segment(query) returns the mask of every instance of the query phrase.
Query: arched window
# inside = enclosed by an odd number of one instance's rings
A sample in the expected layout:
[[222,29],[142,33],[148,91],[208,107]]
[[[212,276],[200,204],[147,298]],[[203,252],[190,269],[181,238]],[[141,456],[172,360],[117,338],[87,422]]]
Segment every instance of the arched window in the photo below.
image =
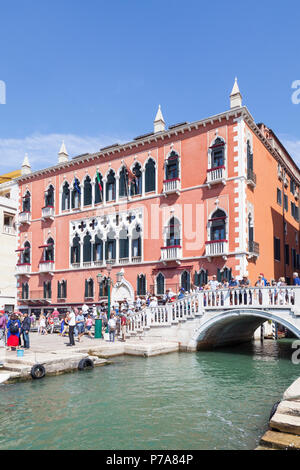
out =
[[128,232],[126,229],[122,229],[119,234],[119,255],[120,259],[128,258],[129,256],[129,247]]
[[226,238],[226,214],[221,210],[219,209],[214,212],[210,221],[211,225],[210,228],[210,240],[213,241],[218,241],[225,240]]
[[85,179],[84,184],[84,206],[88,206],[92,204],[92,188],[91,179],[88,175]]
[[163,274],[161,273],[159,273],[156,278],[156,294],[159,295],[163,295],[165,292],[165,278]]
[[72,191],[72,209],[78,209],[80,208],[81,198],[81,189],[79,180],[76,177],[75,179]]
[[27,191],[23,198],[23,202],[22,206],[23,212],[30,212],[31,210],[31,196],[29,191]]
[[70,190],[68,182],[65,182],[64,186],[63,184],[62,199],[62,211],[71,209],[70,208]]
[[67,281],[63,280],[62,281],[58,281],[58,291],[57,298],[60,299],[66,299],[67,297]]
[[87,233],[84,238],[83,241],[83,262],[91,262],[92,260],[92,248],[91,237],[89,233]]
[[137,276],[137,295],[145,296],[146,294],[146,276],[142,274]]
[[95,236],[94,251],[94,261],[103,261],[103,243],[102,239],[98,237],[98,235]]
[[119,197],[124,197],[128,196],[128,173],[126,168],[124,167],[123,167],[120,172],[119,179]]
[[220,283],[221,282],[225,279],[228,281],[230,281],[232,278],[232,271],[233,270],[226,267],[222,270],[218,269],[217,272],[217,279]]
[[80,263],[80,237],[76,234],[74,238],[73,237],[73,241],[71,249],[71,264]]
[[103,202],[103,181],[102,176],[98,171],[95,180],[95,204],[97,204]]
[[223,140],[222,139],[218,137],[214,142],[214,144],[210,147],[211,153],[211,168],[217,168],[223,166],[224,166],[225,158],[225,144]]
[[194,285],[199,287],[203,287],[207,284],[208,280],[208,271],[206,270],[201,269],[198,273],[196,272],[195,271],[194,280]]
[[133,231],[132,236],[132,257],[141,257],[141,227],[138,225],[137,224]]
[[99,284],[99,297],[108,297],[108,282],[106,277],[104,277]]
[[169,156],[165,166],[165,178],[166,180],[170,180],[179,178],[179,155],[174,151],[172,151]]
[[133,168],[133,171],[132,171],[135,176],[135,177],[131,182],[130,188],[131,192],[131,195],[138,195],[142,194],[142,176],[141,165],[138,163],[136,163]]
[[115,175],[113,170],[110,170],[110,171],[107,177],[106,188],[106,200],[107,202],[114,201],[116,198],[116,184]]
[[47,244],[44,249],[44,261],[49,261],[54,262],[54,241],[51,237],[47,240]]
[[85,298],[94,298],[94,283],[93,279],[90,278],[85,281]]
[[187,292],[191,291],[190,290],[190,273],[188,271],[184,271],[181,275],[181,288],[182,288]]
[[112,229],[108,234],[105,246],[105,256],[106,260],[115,260],[116,258],[116,246],[115,233]]
[[45,207],[54,207],[54,188],[51,184],[45,194]]
[[153,159],[149,159],[145,167],[145,191],[146,193],[150,192],[155,191],[156,187],[156,170],[155,163]]
[[180,229],[180,224],[178,219],[174,217],[172,217],[169,222],[167,230],[166,239],[166,245],[167,247],[174,246],[180,246],[181,244]]
[[23,257],[23,264],[30,264],[31,260],[31,246],[29,242],[25,242],[24,246]]

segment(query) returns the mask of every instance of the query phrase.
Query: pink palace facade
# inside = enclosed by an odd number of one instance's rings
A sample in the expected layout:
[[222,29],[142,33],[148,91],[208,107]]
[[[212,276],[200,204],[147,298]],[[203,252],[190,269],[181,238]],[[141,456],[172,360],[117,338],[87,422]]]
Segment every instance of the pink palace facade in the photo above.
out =
[[[86,154],[70,159],[63,143],[56,166],[32,172],[27,161],[28,170],[18,179],[19,187],[18,260],[16,269],[19,308],[41,310],[56,307],[63,309],[72,305],[97,304],[108,295],[105,279],[108,264],[112,267],[111,276],[113,283],[112,300],[132,299],[150,292],[159,296],[170,290],[177,292],[182,287],[186,290],[202,285],[215,273],[219,278],[248,275],[253,283],[261,270],[269,277],[274,276],[273,229],[267,224],[256,224],[255,219],[263,218],[260,213],[261,198],[266,192],[264,178],[255,177],[263,157],[274,161],[274,177],[270,169],[270,188],[278,181],[278,164],[284,167],[295,183],[295,190],[299,191],[299,170],[288,155],[276,156],[261,129],[257,126],[247,108],[243,106],[240,92],[236,81],[230,97],[230,109],[220,114],[192,123],[182,123],[166,128],[160,106],[155,119],[153,133],[141,136],[126,144],[116,144],[92,154]],[[266,194],[263,203],[271,207],[272,203]],[[299,218],[295,222],[293,230],[299,233]],[[104,277],[100,283],[96,277],[100,272]],[[295,243],[298,260],[299,248]]]

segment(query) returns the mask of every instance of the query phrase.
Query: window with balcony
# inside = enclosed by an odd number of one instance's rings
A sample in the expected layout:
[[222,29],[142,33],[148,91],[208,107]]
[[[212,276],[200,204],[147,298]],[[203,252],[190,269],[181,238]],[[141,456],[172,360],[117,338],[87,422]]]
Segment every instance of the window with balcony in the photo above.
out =
[[90,234],[88,233],[87,233],[84,238],[83,241],[83,263],[90,263],[92,260],[92,238]]
[[141,242],[141,229],[139,225],[137,225],[134,229],[132,235],[132,259],[133,261],[136,260],[141,257],[141,247],[142,249]]
[[102,176],[98,171],[95,180],[95,204],[98,204],[103,202],[103,181]]
[[128,259],[129,257],[129,245],[128,232],[126,229],[122,229],[119,234],[119,256],[120,260],[123,259]]
[[14,223],[15,216],[11,214],[8,214],[4,213],[3,216],[3,233],[9,234],[11,235],[15,234],[15,221]]
[[47,241],[47,243],[44,248],[44,255],[43,257],[45,262],[54,262],[54,240],[51,238],[50,237]]
[[24,245],[24,251],[22,253],[22,264],[30,264],[31,260],[31,246],[29,242],[25,242]]
[[219,168],[220,167],[224,166],[225,158],[225,153],[224,151],[225,143],[221,138],[217,138],[214,142],[212,146],[210,147],[211,153],[211,169]]
[[65,182],[63,186],[62,195],[62,211],[70,210],[70,190],[68,182]]
[[99,263],[101,263],[103,260],[103,240],[96,235],[95,237],[94,248],[94,262]]
[[88,299],[93,299],[94,297],[94,282],[92,278],[85,280],[85,298]]
[[145,191],[146,193],[155,191],[156,189],[156,168],[154,160],[150,158],[146,164],[145,169]]
[[167,247],[174,246],[180,246],[181,244],[181,226],[179,221],[176,217],[172,217],[169,222],[167,229],[166,238],[166,245]]
[[50,207],[54,207],[54,188],[51,184],[48,189],[45,193],[45,208]]
[[174,151],[172,151],[169,156],[166,162],[165,167],[165,180],[170,181],[168,180],[173,180],[179,178],[179,155]]
[[29,191],[27,191],[23,198],[22,208],[23,212],[27,212],[27,213],[31,212],[31,195]]
[[213,241],[218,241],[225,240],[226,238],[226,215],[222,210],[218,209],[218,210],[214,212],[210,221],[211,222],[210,231],[210,240]]
[[137,276],[137,295],[144,296],[146,295],[146,276],[142,274],[141,274]]
[[92,187],[91,178],[88,176],[87,176],[84,181],[84,196],[83,205],[86,206],[92,205]]
[[132,171],[135,177],[131,182],[130,185],[130,191],[132,196],[139,195],[143,194],[142,193],[142,176],[141,165],[138,163],[137,162],[134,166]]
[[76,178],[75,178],[72,190],[71,199],[71,208],[74,209],[80,209],[81,201],[81,189],[79,180]]
[[106,201],[108,202],[115,201],[116,197],[116,185],[115,174],[113,170],[110,170],[110,171],[107,177],[106,188]]
[[127,197],[128,195],[128,173],[126,168],[124,167],[123,167],[120,172],[119,179],[119,197]]
[[105,259],[108,261],[112,261],[116,259],[116,247],[115,232],[112,230],[108,233],[107,238],[105,245]]
[[80,264],[80,237],[76,234],[74,238],[73,239],[71,250],[71,263],[74,264]]

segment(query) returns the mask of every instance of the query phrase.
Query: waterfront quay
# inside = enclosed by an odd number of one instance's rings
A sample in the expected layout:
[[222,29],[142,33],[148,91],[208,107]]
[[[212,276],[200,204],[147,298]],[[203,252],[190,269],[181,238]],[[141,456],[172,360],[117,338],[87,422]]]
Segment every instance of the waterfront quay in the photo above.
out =
[[109,359],[117,356],[126,355],[148,357],[179,351],[179,343],[175,341],[162,341],[158,338],[131,338],[125,342],[118,341],[114,342],[105,341],[104,339],[98,339],[86,337],[82,338],[80,343],[76,341],[76,345],[71,348],[67,348],[68,338],[54,334],[45,336],[42,336],[37,333],[32,333],[30,338],[31,342],[30,350],[25,350],[22,357],[18,356],[18,351],[1,351],[1,362],[3,362],[3,366],[0,370],[0,383],[7,383],[20,380],[31,380],[31,369],[38,364],[44,365],[46,375],[57,375],[78,370],[79,363],[84,359],[91,359],[95,366],[101,366],[109,364]]

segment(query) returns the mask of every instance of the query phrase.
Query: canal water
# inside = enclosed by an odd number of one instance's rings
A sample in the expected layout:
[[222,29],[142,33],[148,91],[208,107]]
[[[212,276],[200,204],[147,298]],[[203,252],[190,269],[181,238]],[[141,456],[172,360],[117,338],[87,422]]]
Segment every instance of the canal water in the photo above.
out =
[[122,357],[114,359],[113,364],[90,371],[46,378],[42,380],[0,386],[1,407],[0,416],[0,449],[145,449],[149,450],[182,449],[254,449],[265,431],[272,405],[281,398],[284,391],[299,376],[300,366],[291,362],[291,340],[282,340],[277,342],[269,341],[253,343],[232,348],[199,353],[177,353],[151,358]]

